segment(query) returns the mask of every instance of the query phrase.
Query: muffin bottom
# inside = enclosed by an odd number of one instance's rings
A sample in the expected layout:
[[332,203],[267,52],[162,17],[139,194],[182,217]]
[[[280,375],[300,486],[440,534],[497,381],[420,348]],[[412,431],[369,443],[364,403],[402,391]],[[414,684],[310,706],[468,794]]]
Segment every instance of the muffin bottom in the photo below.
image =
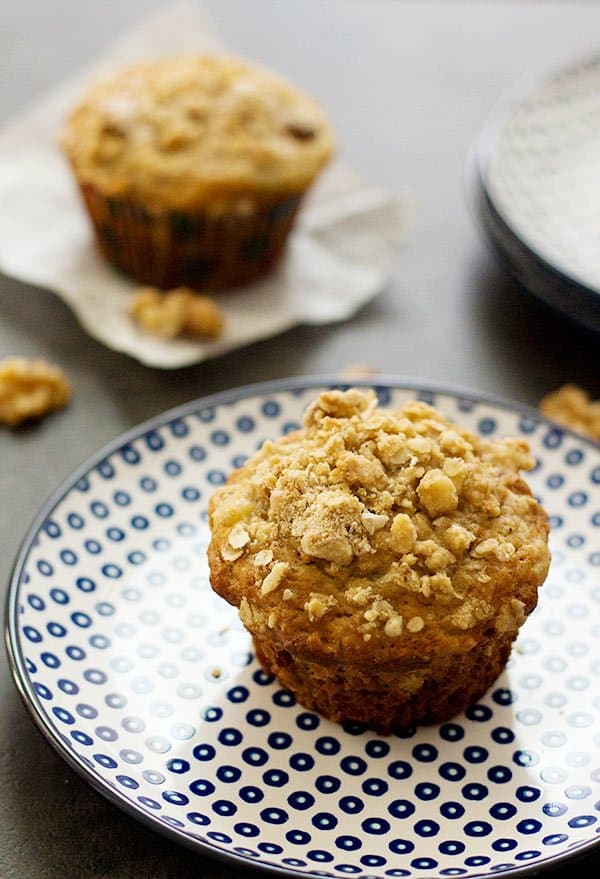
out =
[[[406,730],[418,724],[441,723],[448,720],[480,698],[500,675],[509,657],[515,633],[508,633],[488,639],[466,653],[445,655],[432,660],[425,671],[417,669],[408,671],[388,666],[371,667],[345,664],[324,664],[295,657],[280,644],[270,639],[252,635],[257,658],[266,672],[275,675],[284,688],[290,690],[301,704],[336,722],[358,722],[384,734]],[[416,681],[415,674],[423,680]]]
[[214,215],[206,211],[187,212],[177,211],[153,213],[142,206],[129,200],[105,197],[95,186],[83,184],[81,191],[94,228],[98,245],[105,258],[113,265],[141,283],[165,289],[186,285],[199,290],[218,290],[246,284],[266,274],[281,258],[302,199],[302,195],[286,195],[244,213],[225,213]]

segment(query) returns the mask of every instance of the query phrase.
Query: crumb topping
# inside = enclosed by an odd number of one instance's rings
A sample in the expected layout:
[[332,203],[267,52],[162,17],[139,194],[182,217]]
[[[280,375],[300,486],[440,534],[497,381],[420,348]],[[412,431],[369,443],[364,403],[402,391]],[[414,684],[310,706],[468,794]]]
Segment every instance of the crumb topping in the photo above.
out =
[[155,210],[196,208],[208,196],[215,207],[222,198],[223,209],[241,214],[254,212],[253,193],[301,192],[325,164],[333,149],[332,132],[319,105],[264,68],[237,59],[213,56],[183,56],[131,66],[92,87],[68,120],[61,142],[80,180],[98,186],[105,195],[138,199]]
[[[277,442],[265,443],[261,451],[215,494],[211,503],[212,535],[228,534],[226,544],[243,553],[253,571],[272,564],[268,575],[255,575],[259,595],[269,597],[271,609],[284,601],[313,626],[329,625],[332,636],[349,620],[365,642],[377,637],[393,640],[426,637],[432,623],[454,633],[466,632],[497,615],[505,631],[518,629],[526,604],[514,605],[510,584],[515,563],[525,567],[530,610],[537,587],[544,579],[549,560],[545,516],[518,473],[535,465],[524,441],[482,439],[449,423],[441,414],[425,403],[414,401],[393,412],[378,408],[373,391],[326,391],[307,409],[302,430]],[[285,591],[275,591],[285,578]]]

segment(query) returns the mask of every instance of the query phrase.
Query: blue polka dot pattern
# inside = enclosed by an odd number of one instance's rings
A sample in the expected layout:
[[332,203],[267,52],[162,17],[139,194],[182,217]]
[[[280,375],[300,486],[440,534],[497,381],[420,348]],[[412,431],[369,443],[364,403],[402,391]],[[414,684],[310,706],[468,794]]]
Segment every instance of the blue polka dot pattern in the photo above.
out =
[[340,727],[305,709],[256,664],[250,641],[233,610],[210,592],[205,551],[209,540],[206,512],[209,493],[252,454],[260,438],[281,436],[299,428],[304,405],[317,391],[280,390],[168,415],[104,453],[43,516],[12,586],[12,643],[28,697],[52,731],[53,743],[100,776],[109,796],[167,829],[173,828],[197,842],[244,860],[285,867],[294,873],[381,879],[390,876],[476,876],[568,854],[570,849],[597,837],[600,774],[594,681],[600,670],[598,612],[600,456],[597,449],[531,415],[430,390],[377,387],[381,402],[398,406],[415,395],[440,407],[451,418],[486,436],[525,435],[538,462],[530,483],[551,514],[553,565],[538,608],[526,625],[503,675],[482,701],[448,723],[382,738],[354,723]]

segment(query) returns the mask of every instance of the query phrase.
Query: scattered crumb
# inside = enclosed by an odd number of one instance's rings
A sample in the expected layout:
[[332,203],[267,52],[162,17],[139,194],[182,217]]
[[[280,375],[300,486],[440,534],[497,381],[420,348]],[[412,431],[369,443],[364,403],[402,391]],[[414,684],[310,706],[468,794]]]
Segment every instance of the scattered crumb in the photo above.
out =
[[61,369],[43,360],[30,360],[20,357],[13,357],[0,361],[0,422],[13,428],[28,420],[41,417],[51,411],[63,407],[70,401],[71,389],[67,378]]
[[185,334],[196,337],[218,338],[222,334],[224,321],[222,313],[211,298],[196,293],[189,288],[181,287],[164,293],[152,287],[143,287],[137,291],[130,305],[129,312],[134,321],[142,328],[155,335],[165,338],[174,338]]
[[367,379],[377,374],[377,370],[373,367],[367,364],[354,364],[343,367],[339,372],[339,377],[346,379],[354,379],[358,380],[363,379]]
[[592,401],[588,393],[576,385],[568,384],[543,397],[539,405],[540,411],[546,416],[565,426],[581,433],[596,441],[600,441],[600,400]]

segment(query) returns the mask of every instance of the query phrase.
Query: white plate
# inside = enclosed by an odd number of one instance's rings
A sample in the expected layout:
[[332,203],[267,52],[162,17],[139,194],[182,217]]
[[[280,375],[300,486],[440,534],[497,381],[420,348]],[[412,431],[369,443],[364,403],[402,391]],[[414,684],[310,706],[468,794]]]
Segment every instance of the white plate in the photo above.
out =
[[532,291],[593,329],[600,330],[600,250],[597,245],[600,226],[600,58],[595,58],[572,67],[539,84],[524,96],[509,101],[486,128],[478,148],[478,171],[483,191],[482,214],[488,230],[509,258],[515,271]]
[[116,440],[75,473],[43,508],[27,537],[15,568],[8,601],[8,646],[15,679],[35,722],[61,755],[99,791],[134,817],[190,846],[233,863],[254,864],[279,875],[368,876],[478,876],[555,863],[598,843],[600,774],[599,699],[600,450],[597,446],[546,422],[534,412],[500,402],[389,380],[377,386],[381,401],[395,406],[416,395],[436,404],[447,416],[484,435],[525,435],[540,463],[528,479],[551,515],[553,562],[536,611],[524,627],[505,672],[482,701],[450,722],[387,739],[357,727],[342,728],[306,710],[259,669],[235,611],[211,592],[208,583],[206,505],[211,491],[265,439],[296,428],[305,406],[328,381],[299,380],[248,388],[193,403],[163,415]]

